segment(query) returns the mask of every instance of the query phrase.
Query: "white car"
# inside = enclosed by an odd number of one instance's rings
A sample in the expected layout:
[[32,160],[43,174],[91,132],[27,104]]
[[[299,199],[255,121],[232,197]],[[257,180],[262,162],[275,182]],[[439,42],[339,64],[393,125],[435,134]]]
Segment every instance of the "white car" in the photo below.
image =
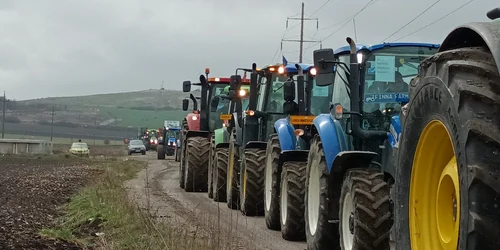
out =
[[128,155],[132,155],[134,153],[140,153],[143,155],[147,154],[146,153],[146,147],[143,142],[142,140],[131,140],[128,145]]

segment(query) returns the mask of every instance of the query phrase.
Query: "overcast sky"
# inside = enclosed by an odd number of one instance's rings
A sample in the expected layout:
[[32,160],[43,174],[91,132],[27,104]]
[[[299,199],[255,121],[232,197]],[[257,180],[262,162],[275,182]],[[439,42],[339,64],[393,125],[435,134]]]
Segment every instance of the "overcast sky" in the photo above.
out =
[[[298,39],[300,30],[299,21],[289,20],[289,30],[285,26],[287,17],[299,17],[301,0],[84,0],[0,0],[0,91],[7,91],[8,98],[25,99],[54,96],[68,96],[141,90],[160,87],[163,79],[167,89],[181,89],[182,80],[196,80],[205,67],[211,67],[212,76],[229,76],[238,67],[250,67],[254,61],[260,66],[281,61],[281,54],[285,55],[289,62],[298,61],[299,43],[284,43],[281,53],[280,47],[281,38]],[[437,0],[376,0],[355,18],[358,42],[370,44],[378,43],[408,22]],[[342,0],[331,0],[315,13],[327,0],[304,0],[306,17],[319,18],[319,32],[314,21],[306,21],[305,26],[305,40],[322,40],[323,48],[345,46],[345,36],[354,36],[353,22],[349,23],[329,38],[324,39],[344,25],[331,26],[354,15],[371,0],[346,1]],[[499,4],[496,0],[477,0],[432,26],[401,40],[408,41],[440,43],[453,28],[465,22],[487,20],[485,13]],[[470,0],[442,0],[426,13],[388,40],[393,41],[412,32],[441,17]],[[304,62],[311,63],[313,50],[319,48],[319,44],[305,43]]]

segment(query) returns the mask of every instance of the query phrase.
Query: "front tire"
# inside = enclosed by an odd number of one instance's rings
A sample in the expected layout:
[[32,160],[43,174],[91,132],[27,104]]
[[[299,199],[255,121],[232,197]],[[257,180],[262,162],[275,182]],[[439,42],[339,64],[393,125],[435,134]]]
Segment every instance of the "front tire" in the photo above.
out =
[[280,230],[280,204],[279,200],[280,194],[280,174],[281,170],[279,164],[279,156],[281,152],[278,135],[276,134],[271,134],[267,144],[265,164],[265,182],[264,186],[265,192],[264,194],[265,198],[264,202],[265,212],[265,217],[266,225],[269,229],[274,230]]
[[264,180],[265,158],[265,150],[254,148],[245,149],[242,161],[240,173],[240,190],[241,212],[247,216],[260,216],[264,214]]
[[165,153],[166,155],[165,148],[166,147],[161,147],[157,148],[157,159],[165,159]]
[[392,218],[390,209],[390,192],[388,184],[384,180],[384,174],[377,170],[361,169],[349,169],[346,173],[341,192],[339,218],[340,244],[343,249],[372,249],[389,250],[390,246],[389,237],[392,224]]
[[280,204],[280,211],[281,231],[283,239],[291,241],[301,241],[305,239],[305,225],[304,214],[305,206],[306,174],[307,162],[285,162],[283,165],[281,177]]
[[226,196],[226,184],[228,161],[229,156],[228,155],[229,153],[227,148],[217,148],[215,152],[215,168],[214,179],[214,191],[213,200],[217,202],[226,202],[227,197]]
[[[500,167],[500,76],[493,57],[487,48],[475,47],[457,49],[441,52],[428,59],[422,64],[418,79],[410,88],[410,102],[400,142],[399,166],[396,170],[395,187],[395,215],[396,245],[397,249],[428,249],[487,250],[500,249],[500,211],[497,204],[500,199],[500,183],[499,179]],[[446,244],[440,239],[447,239]]]
[[323,147],[319,135],[315,135],[311,142],[311,147],[309,152],[307,170],[305,203],[306,241],[307,239],[308,250],[316,250],[331,249],[340,250],[338,226],[329,223],[329,209],[333,209],[332,214],[338,214],[338,207],[329,208],[329,201],[328,192],[329,188],[328,175],[328,171],[325,159]]

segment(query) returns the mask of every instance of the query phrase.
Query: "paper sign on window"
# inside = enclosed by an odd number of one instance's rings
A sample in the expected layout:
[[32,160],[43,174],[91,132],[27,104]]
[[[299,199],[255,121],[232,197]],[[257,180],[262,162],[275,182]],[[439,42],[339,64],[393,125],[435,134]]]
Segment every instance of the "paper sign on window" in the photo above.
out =
[[329,92],[329,86],[320,86],[314,85],[313,90],[313,96],[318,97],[324,97],[328,96]]
[[395,80],[395,56],[376,56],[375,61],[375,81],[388,82],[394,82]]

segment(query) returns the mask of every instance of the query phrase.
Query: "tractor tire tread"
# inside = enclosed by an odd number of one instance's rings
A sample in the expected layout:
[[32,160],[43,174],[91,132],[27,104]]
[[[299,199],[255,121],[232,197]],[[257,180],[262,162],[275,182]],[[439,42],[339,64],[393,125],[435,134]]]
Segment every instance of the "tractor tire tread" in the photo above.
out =
[[227,197],[226,196],[226,185],[227,171],[229,155],[229,151],[228,148],[216,148],[215,164],[215,168],[216,174],[215,172],[214,187],[214,193],[213,200],[217,202],[226,202]]
[[208,187],[207,178],[206,176],[208,172],[207,166],[208,162],[208,156],[210,144],[210,139],[203,137],[191,137],[187,139],[187,149],[186,149],[188,165],[187,173],[185,184],[185,190],[188,192],[206,192]]
[[[249,216],[259,216],[264,215],[264,186],[265,156],[265,150],[255,148],[245,149],[244,154],[245,161],[244,166],[246,173],[247,178],[246,191],[246,196],[244,197],[240,194],[242,201],[241,210],[244,215]],[[240,189],[243,190],[242,183]]]
[[307,162],[298,162],[290,161],[283,164],[282,176],[281,180],[282,184],[285,180],[288,184],[288,190],[287,194],[280,194],[288,196],[287,213],[287,218],[285,223],[282,223],[281,228],[282,236],[285,240],[294,241],[301,241],[305,239],[305,219],[304,215],[305,209],[305,191]]
[[[272,180],[271,202],[269,212],[265,207],[265,217],[266,225],[269,229],[274,230],[280,230],[281,226],[280,217],[280,206],[279,204],[280,190],[281,170],[279,165],[279,158],[281,151],[278,135],[276,134],[271,134],[269,138],[268,144],[266,152],[266,157],[270,157],[272,157],[272,165],[273,163],[272,176],[271,175]],[[266,163],[268,159],[266,158]]]

